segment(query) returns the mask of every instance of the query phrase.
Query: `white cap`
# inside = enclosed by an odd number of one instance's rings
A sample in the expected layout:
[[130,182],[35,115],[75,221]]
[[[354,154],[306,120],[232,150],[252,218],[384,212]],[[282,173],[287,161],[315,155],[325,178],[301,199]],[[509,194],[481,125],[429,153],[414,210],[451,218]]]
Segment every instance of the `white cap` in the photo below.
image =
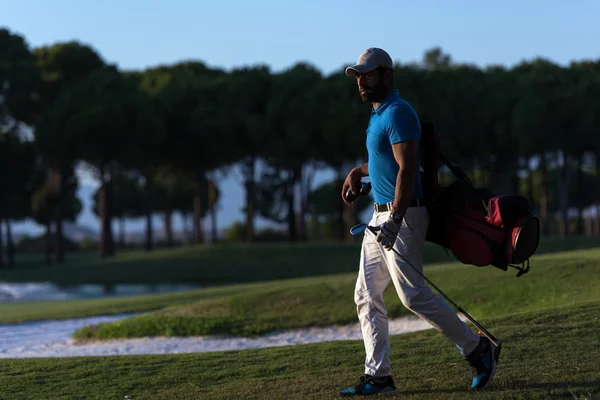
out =
[[393,69],[393,61],[387,52],[379,48],[368,48],[362,52],[358,59],[357,64],[346,68],[345,72],[347,76],[353,76],[356,72],[363,73],[371,71],[379,67],[383,67]]

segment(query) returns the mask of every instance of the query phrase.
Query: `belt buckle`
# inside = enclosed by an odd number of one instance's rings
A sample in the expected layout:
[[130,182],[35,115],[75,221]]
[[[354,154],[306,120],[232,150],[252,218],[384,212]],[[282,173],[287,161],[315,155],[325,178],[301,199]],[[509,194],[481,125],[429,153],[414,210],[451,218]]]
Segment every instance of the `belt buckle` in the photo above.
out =
[[391,210],[392,208],[392,204],[391,202],[389,203],[382,204],[374,203],[374,207],[376,212],[386,212]]

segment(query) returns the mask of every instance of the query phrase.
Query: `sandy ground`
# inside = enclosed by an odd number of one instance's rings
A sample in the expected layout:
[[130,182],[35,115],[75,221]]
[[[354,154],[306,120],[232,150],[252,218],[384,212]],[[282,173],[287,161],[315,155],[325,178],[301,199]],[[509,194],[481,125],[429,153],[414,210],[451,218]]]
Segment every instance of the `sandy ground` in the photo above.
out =
[[[173,338],[159,337],[108,341],[99,343],[74,344],[70,337],[74,331],[86,325],[114,321],[132,316],[132,314],[108,316],[55,321],[44,321],[16,324],[0,325],[0,358],[64,357],[145,354],[167,354],[205,352],[271,347],[340,340],[362,340],[359,323],[343,326],[336,326],[321,328],[309,328],[278,332],[258,338],[250,338],[183,337]],[[407,333],[432,328],[425,322],[413,316],[391,320],[389,326],[391,334]]]

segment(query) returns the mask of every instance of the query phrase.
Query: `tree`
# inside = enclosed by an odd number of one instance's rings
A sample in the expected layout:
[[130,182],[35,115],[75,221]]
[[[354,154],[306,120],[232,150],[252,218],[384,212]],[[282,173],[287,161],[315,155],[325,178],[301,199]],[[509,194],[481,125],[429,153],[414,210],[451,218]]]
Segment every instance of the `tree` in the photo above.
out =
[[0,199],[0,268],[3,264],[2,224],[6,223],[8,265],[14,265],[14,246],[11,230],[11,220],[24,218],[28,212],[26,195],[35,155],[31,147],[20,139],[20,130],[22,124],[31,122],[33,112],[33,97],[39,83],[39,76],[36,69],[35,60],[22,36],[12,33],[6,29],[0,29],[0,187],[3,194]]
[[[126,159],[129,148],[134,144],[132,132],[135,128],[138,110],[137,97],[137,82],[124,76],[113,67],[106,67],[95,71],[76,82],[66,89],[56,102],[57,106],[56,115],[64,121],[64,134],[73,139],[78,157],[93,166],[100,181],[99,206],[102,226],[99,250],[102,257],[115,255],[115,248],[112,230],[113,192],[112,178],[115,174],[118,163]],[[69,111],[69,115],[61,115],[61,111]]]
[[29,123],[33,116],[33,105],[35,93],[38,88],[40,76],[36,68],[35,59],[23,37],[4,29],[0,29],[0,133],[17,132],[19,123]]
[[34,50],[37,65],[42,77],[41,87],[37,95],[34,113],[35,142],[37,147],[37,151],[53,174],[52,182],[54,186],[52,190],[56,197],[55,220],[57,232],[56,256],[59,263],[64,262],[64,255],[62,239],[62,204],[65,197],[65,183],[67,171],[71,170],[74,162],[78,158],[77,151],[76,135],[72,131],[70,135],[65,132],[65,118],[77,111],[79,105],[67,102],[55,103],[69,85],[82,78],[97,69],[102,68],[105,64],[98,54],[90,47],[76,42],[65,42],[38,48]]
[[[298,63],[291,68],[275,76],[273,84],[278,88],[269,99],[267,115],[269,119],[269,126],[272,136],[266,149],[266,159],[283,182],[284,196],[287,208],[288,237],[293,241],[306,237],[304,230],[304,211],[296,212],[297,194],[301,188],[301,195],[304,199],[308,190],[304,182],[304,168],[307,162],[316,159],[316,153],[314,145],[321,135],[319,115],[317,110],[318,100],[313,89],[322,82],[322,76],[313,66],[303,63]],[[300,230],[297,225],[297,216],[300,216]],[[265,215],[269,218],[269,210],[262,210]]]
[[432,69],[436,69],[448,67],[452,64],[452,59],[450,55],[444,53],[440,47],[435,47],[425,52],[423,58],[422,62],[425,68]]
[[139,73],[127,73],[128,78],[133,79],[137,82],[138,91],[137,106],[137,119],[134,127],[130,134],[133,138],[133,147],[136,151],[129,154],[122,164],[124,168],[138,172],[142,188],[142,214],[146,220],[145,249],[150,252],[153,247],[153,233],[152,216],[155,206],[156,187],[154,187],[155,177],[159,170],[168,160],[168,155],[164,152],[168,144],[166,126],[166,115],[161,96],[162,92],[172,78],[167,68],[160,67],[156,69],[152,69]]
[[194,182],[194,194],[193,198],[194,212],[194,243],[200,243],[204,240],[200,224],[203,208],[202,201],[207,197],[203,192],[206,174],[222,166],[230,164],[234,159],[235,153],[230,151],[222,142],[226,124],[226,110],[218,104],[218,94],[224,86],[223,80],[218,78],[208,79],[204,77],[180,77],[169,84],[160,94],[165,120],[165,126],[168,134],[165,154],[168,160],[166,164],[181,172]]
[[[120,170],[116,175],[111,177],[111,182],[113,189],[113,200],[112,217],[121,220],[118,238],[119,246],[125,248],[125,218],[134,218],[144,216],[143,201],[143,188],[136,173],[126,173]],[[101,189],[100,187],[94,194],[92,199],[93,201],[92,209],[96,216],[101,217],[100,203]]]
[[[0,227],[5,222],[6,226],[8,265],[14,265],[14,242],[12,238],[11,220],[20,220],[30,216],[29,199],[32,191],[33,177],[36,166],[36,157],[32,143],[20,139],[14,135],[0,133],[0,171],[12,171],[0,174],[0,187],[3,194],[0,198]],[[3,264],[2,248],[0,244],[0,268]]]
[[560,119],[565,115],[561,111],[565,89],[561,67],[549,61],[542,59],[537,59],[530,63],[522,63],[514,68],[518,78],[519,99],[516,104],[511,122],[520,147],[524,153],[530,155],[534,153],[538,155],[541,177],[540,188],[541,192],[540,201],[540,217],[543,234],[549,234],[548,205],[549,198],[548,185],[548,164],[551,159],[551,155],[556,153],[559,147],[559,142],[564,132],[561,127],[564,123]]
[[231,98],[235,99],[235,106],[229,110],[225,129],[231,134],[232,142],[237,144],[230,150],[236,154],[232,158],[240,161],[243,186],[245,190],[246,240],[252,242],[254,235],[254,223],[256,207],[255,203],[257,199],[256,192],[257,164],[260,158],[264,156],[266,144],[271,136],[270,122],[267,115],[267,108],[274,89],[272,77],[268,68],[264,66],[250,68],[236,68],[225,78],[224,89],[218,99],[219,104],[227,104]]
[[[63,196],[63,200],[59,205],[56,190],[56,184],[53,180],[55,175],[47,173],[45,166],[39,164],[33,176],[33,189],[31,195],[31,215],[36,222],[46,228],[46,233],[44,237],[44,244],[47,264],[52,264],[51,254],[60,250],[56,247],[63,241],[55,236],[62,234],[57,228],[53,234],[51,228],[52,222],[55,218],[57,208],[60,207],[59,211],[64,220],[74,222],[81,211],[82,207],[80,200],[76,197],[77,185],[77,181],[72,178],[74,174],[73,170],[66,170],[64,175],[67,179],[65,181]],[[53,246],[52,241],[53,235],[55,240]]]

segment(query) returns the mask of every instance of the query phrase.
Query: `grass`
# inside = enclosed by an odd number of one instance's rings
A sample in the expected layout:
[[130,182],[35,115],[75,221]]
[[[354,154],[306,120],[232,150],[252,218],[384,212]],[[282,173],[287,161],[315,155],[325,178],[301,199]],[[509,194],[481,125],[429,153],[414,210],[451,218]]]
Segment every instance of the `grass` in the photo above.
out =
[[[8,303],[0,303],[0,323],[16,323],[40,320],[76,318],[98,315],[106,315],[156,310],[187,303],[207,298],[224,296],[251,289],[250,285],[232,285],[222,287],[163,294],[132,296],[79,300],[22,302]],[[260,284],[255,284],[254,289],[261,288]]]
[[[360,247],[358,243],[343,244],[339,243],[255,244],[222,244],[217,245],[190,246],[173,249],[159,249],[149,253],[138,251],[124,252],[113,258],[101,259],[97,254],[89,253],[85,254],[73,253],[67,254],[66,264],[45,266],[40,258],[22,255],[17,258],[17,267],[0,269],[0,282],[50,282],[60,285],[95,284],[108,285],[132,283],[180,283],[199,284],[207,286],[275,280],[350,272],[357,270]],[[571,237],[565,238],[547,237],[542,239],[537,254],[598,247],[598,239],[589,237]],[[454,261],[454,256],[446,254],[441,247],[427,243],[424,253],[425,264]]]
[[[316,326],[352,323],[356,321],[356,313],[353,296],[356,273],[240,286],[238,292],[208,296],[199,300],[189,298],[187,303],[172,305],[148,314],[119,321],[82,328],[74,336],[79,339],[107,339],[152,336],[224,335],[255,336],[278,330]],[[504,272],[492,267],[480,268],[453,263],[429,267],[426,275],[458,304],[476,318],[489,318],[527,311],[543,310],[584,301],[600,300],[600,249],[575,251],[535,257],[535,265],[529,273],[519,278],[512,272]],[[385,296],[389,316],[393,318],[410,313],[402,304],[390,283]]]
[[[7,359],[0,362],[0,400],[70,399],[124,399],[127,395],[132,400],[199,399],[336,399],[341,388],[355,384],[363,370],[364,352],[362,341],[343,341],[252,350],[191,354],[33,359]],[[434,330],[391,336],[392,369],[400,391],[394,398],[427,400],[462,399],[600,399],[600,373],[597,366],[600,355],[600,339],[597,322],[600,318],[600,301],[564,306],[541,312],[535,311],[480,321],[504,342],[497,373],[493,383],[485,392],[473,393],[468,390],[471,377],[466,363],[447,339]]]

